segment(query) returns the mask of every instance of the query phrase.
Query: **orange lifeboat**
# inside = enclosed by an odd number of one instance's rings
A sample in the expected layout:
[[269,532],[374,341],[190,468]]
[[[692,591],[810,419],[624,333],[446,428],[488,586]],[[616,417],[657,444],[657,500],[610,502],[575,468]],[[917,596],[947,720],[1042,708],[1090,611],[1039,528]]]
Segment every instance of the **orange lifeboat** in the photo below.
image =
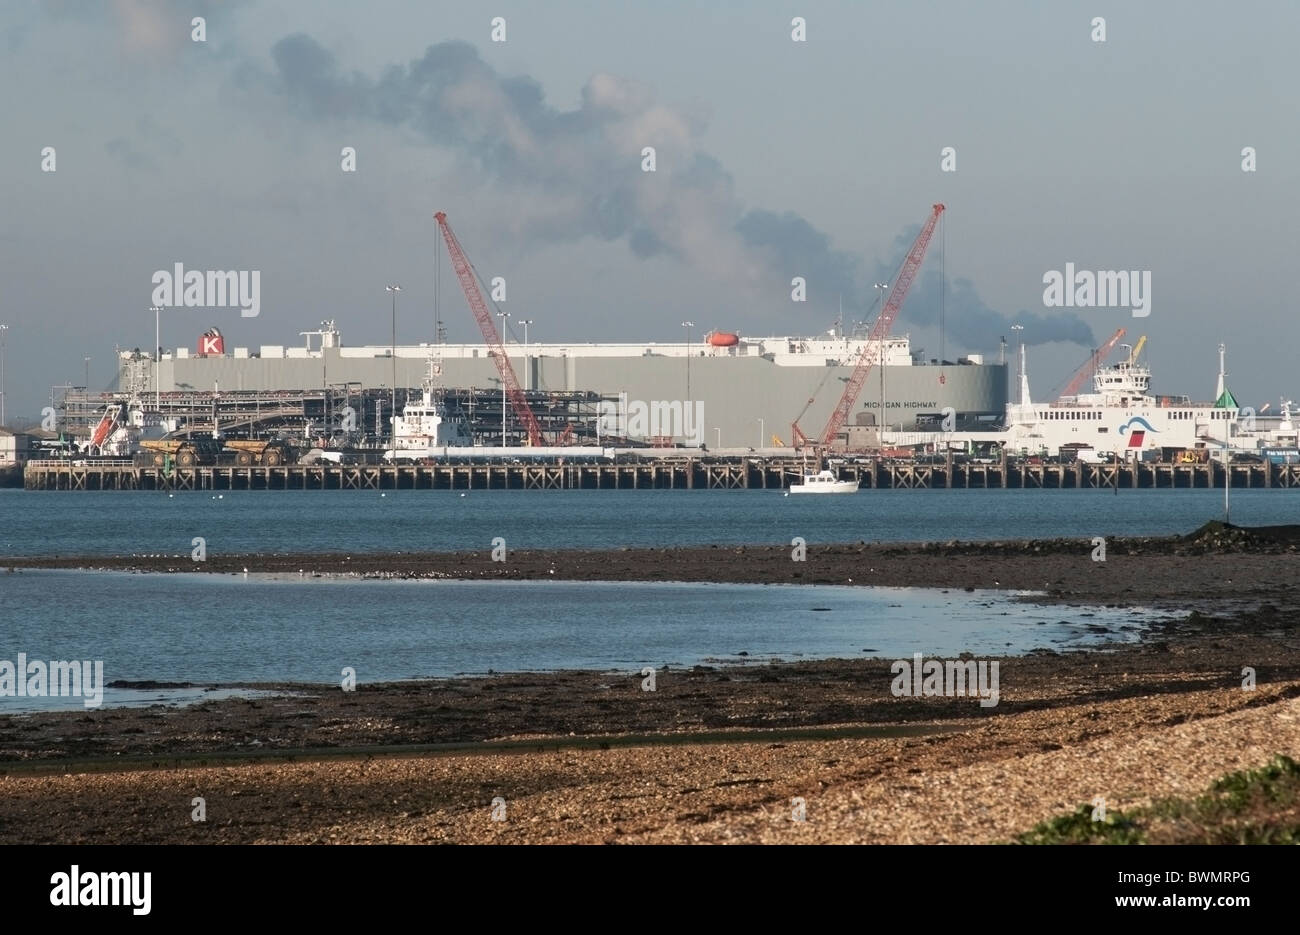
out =
[[710,346],[717,347],[728,347],[737,346],[740,337],[735,333],[715,331],[709,333],[706,337],[707,342]]

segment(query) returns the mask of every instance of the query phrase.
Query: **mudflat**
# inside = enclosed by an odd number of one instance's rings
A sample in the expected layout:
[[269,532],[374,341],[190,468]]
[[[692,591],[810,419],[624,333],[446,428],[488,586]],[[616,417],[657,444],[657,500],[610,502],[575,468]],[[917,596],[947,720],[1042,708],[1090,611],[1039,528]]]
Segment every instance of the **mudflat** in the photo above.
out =
[[[806,562],[792,563],[788,547],[512,553],[503,564],[485,554],[230,557],[212,556],[206,570],[447,577],[788,582],[1037,590],[1045,601],[1156,607],[1162,615],[1140,642],[1067,653],[1044,651],[1001,659],[999,704],[987,708],[972,697],[896,697],[889,659],[860,659],[745,665],[741,659],[657,672],[655,692],[642,691],[640,672],[548,672],[371,685],[346,693],[337,686],[270,685],[276,696],[212,700],[190,705],[0,717],[0,841],[305,842],[998,841],[1102,795],[1113,809],[1168,795],[1195,795],[1224,772],[1260,766],[1277,753],[1300,758],[1300,604],[1287,584],[1300,565],[1289,530],[1251,531],[1211,526],[1188,538],[1109,541],[1105,562],[1092,561],[1093,544],[1077,540],[919,545],[809,544]],[[128,557],[6,561],[16,567],[104,567],[194,571],[189,561]],[[204,798],[205,822],[193,821],[195,796]]]

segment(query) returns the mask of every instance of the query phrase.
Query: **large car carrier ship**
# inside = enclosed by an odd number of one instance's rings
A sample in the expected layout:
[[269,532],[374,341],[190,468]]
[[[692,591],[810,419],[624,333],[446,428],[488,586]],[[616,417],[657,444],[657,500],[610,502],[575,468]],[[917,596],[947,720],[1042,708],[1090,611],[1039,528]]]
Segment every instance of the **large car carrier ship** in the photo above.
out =
[[[878,341],[836,329],[820,337],[750,337],[731,332],[711,332],[688,343],[508,343],[503,346],[524,390],[563,392],[587,391],[623,400],[617,417],[625,435],[671,439],[672,443],[724,448],[789,446],[789,425],[811,399],[805,418],[808,425],[825,422],[863,350],[885,366],[873,368],[849,422],[906,432],[926,430],[951,413],[958,430],[978,430],[999,423],[1007,408],[1007,367],[970,353],[953,361],[929,360],[912,350],[907,334]],[[299,334],[305,339],[300,345],[226,346],[227,336],[204,333],[193,351],[186,347],[163,351],[156,362],[131,351],[120,352],[119,389],[133,384],[148,400],[153,394],[310,390],[350,384],[369,389],[392,387],[396,373],[398,415],[408,394],[419,394],[431,354],[438,357],[443,387],[500,388],[498,370],[486,344],[426,344],[347,347],[334,320]],[[639,406],[653,415],[638,425],[635,416]],[[652,418],[658,412],[674,414],[672,418]]]

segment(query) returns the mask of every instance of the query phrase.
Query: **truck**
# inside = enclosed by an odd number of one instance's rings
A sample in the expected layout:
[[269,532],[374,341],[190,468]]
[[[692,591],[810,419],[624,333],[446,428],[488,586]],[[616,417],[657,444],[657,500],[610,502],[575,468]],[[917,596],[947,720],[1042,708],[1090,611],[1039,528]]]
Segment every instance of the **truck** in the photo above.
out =
[[1069,443],[1058,448],[1058,456],[1061,463],[1072,463],[1077,461],[1083,463],[1102,463],[1102,457],[1091,445],[1084,443]]
[[1293,464],[1300,463],[1300,449],[1280,447],[1264,447],[1257,452],[1274,464]]
[[207,438],[193,439],[144,440],[140,442],[144,462],[161,468],[170,463],[183,468],[215,465],[222,462],[243,466],[261,465],[274,466],[292,462],[294,451],[284,442],[275,440],[269,441],[238,440],[226,441]]
[[1205,448],[1181,448],[1163,447],[1161,450],[1162,456],[1161,460],[1166,463],[1179,464],[1191,464],[1206,463],[1209,458],[1209,450]]
[[188,467],[216,464],[221,451],[221,442],[211,439],[160,439],[156,440],[141,440],[140,445],[147,461],[156,467],[165,467],[169,462],[179,467]]
[[234,463],[239,466],[263,465],[268,466],[276,466],[290,462],[293,458],[293,453],[289,446],[282,441],[272,440],[233,440],[224,442],[226,450],[233,452]]

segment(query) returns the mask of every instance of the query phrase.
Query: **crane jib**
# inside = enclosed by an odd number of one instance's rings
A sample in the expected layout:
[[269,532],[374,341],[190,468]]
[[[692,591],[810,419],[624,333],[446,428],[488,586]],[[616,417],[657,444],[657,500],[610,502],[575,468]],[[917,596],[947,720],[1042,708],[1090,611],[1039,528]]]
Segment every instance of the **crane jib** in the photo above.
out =
[[[434,216],[443,235],[455,272],[489,349],[489,356],[494,359],[503,386],[512,406],[528,434],[530,446],[540,447],[545,444],[539,424],[519,384],[476,281],[469,261],[448,223],[444,212],[437,212]],[[506,428],[503,417],[502,442],[504,446]]]
[[[938,219],[946,207],[942,204],[936,204],[909,251],[899,274],[869,338],[880,350],[883,365],[883,343],[920,267]],[[835,408],[820,438],[821,446],[829,448],[843,427],[860,394],[873,363],[872,356],[868,351],[870,344],[864,344],[860,351],[852,374],[846,383],[844,393]],[[792,430],[797,440],[806,438],[796,425]]]

